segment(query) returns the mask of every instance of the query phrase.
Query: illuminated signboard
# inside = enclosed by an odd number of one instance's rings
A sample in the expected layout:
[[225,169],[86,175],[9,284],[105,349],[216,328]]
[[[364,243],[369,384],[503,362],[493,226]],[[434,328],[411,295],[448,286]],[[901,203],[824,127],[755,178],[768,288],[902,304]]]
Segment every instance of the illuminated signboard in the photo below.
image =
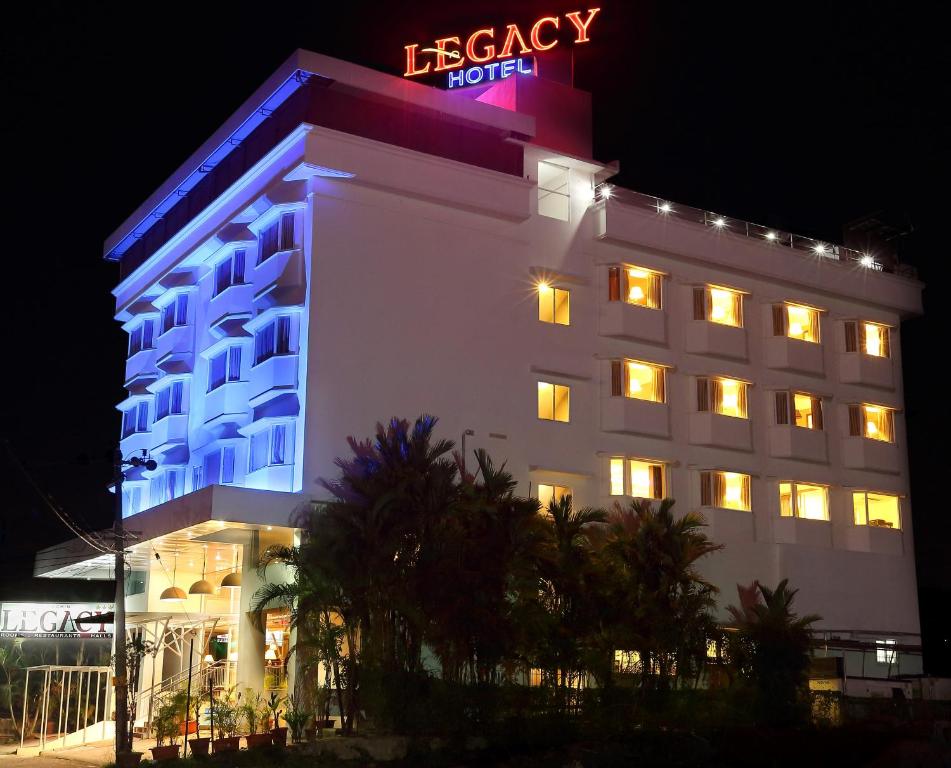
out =
[[529,60],[514,57],[550,50],[559,44],[558,30],[567,29],[574,32],[573,44],[590,42],[590,27],[601,8],[594,8],[586,11],[575,11],[564,14],[564,25],[560,16],[546,16],[539,19],[529,28],[521,30],[517,24],[506,25],[504,32],[493,27],[479,29],[470,34],[464,44],[458,35],[436,39],[430,47],[422,47],[418,44],[405,45],[406,67],[403,77],[412,77],[449,70],[449,88],[505,78],[517,73],[528,74],[534,70]]
[[6,602],[0,604],[0,637],[69,639],[112,638],[114,603],[73,603],[63,604]]

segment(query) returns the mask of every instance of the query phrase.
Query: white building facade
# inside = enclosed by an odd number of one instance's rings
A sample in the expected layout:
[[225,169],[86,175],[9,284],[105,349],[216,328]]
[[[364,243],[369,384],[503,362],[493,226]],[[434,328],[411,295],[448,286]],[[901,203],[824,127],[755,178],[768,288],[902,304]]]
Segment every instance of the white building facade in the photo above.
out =
[[[721,588],[720,609],[737,601],[735,584],[792,582],[800,611],[818,613],[828,655],[845,658],[843,677],[872,692],[921,669],[901,367],[900,321],[921,311],[921,284],[893,264],[607,185],[618,168],[592,160],[589,96],[526,73],[483,87],[442,91],[300,50],[107,241],[105,253],[120,264],[115,316],[130,334],[120,441],[124,456],[147,451],[159,468],[130,470],[123,490],[128,529],[135,532],[128,603],[130,623],[163,643],[139,687],[149,689],[196,665],[216,665],[230,682],[275,691],[288,685],[279,669],[291,643],[286,616],[274,611],[262,629],[248,618],[254,590],[262,582],[255,565],[269,543],[294,543],[293,515],[302,503],[327,496],[319,481],[334,476],[348,436],[369,436],[378,420],[433,413],[442,435],[485,448],[515,474],[525,495],[573,494],[577,504],[606,506],[638,497],[675,498],[680,511],[701,510],[723,551],[706,559],[703,570]],[[108,560],[73,542],[40,554],[36,575],[110,577]],[[170,585],[185,589],[204,578],[213,590],[174,604],[159,599]],[[217,586],[234,571],[240,586]]]

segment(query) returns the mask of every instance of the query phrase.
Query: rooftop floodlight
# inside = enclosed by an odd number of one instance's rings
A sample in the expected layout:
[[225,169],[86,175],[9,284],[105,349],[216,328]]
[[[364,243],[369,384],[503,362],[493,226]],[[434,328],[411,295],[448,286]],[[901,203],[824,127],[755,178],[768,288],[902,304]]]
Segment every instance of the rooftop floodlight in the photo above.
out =
[[818,255],[824,255],[827,251],[827,246],[822,243],[818,243],[813,248],[814,252]]
[[773,231],[769,231],[765,234],[765,238],[771,242],[776,240],[777,238],[777,234]]
[[602,198],[606,199],[610,199],[612,193],[612,189],[610,185],[602,185],[600,189]]
[[658,211],[661,213],[668,214],[672,212],[672,207],[669,202],[658,203]]
[[860,259],[860,263],[862,267],[870,268],[874,266],[875,264],[874,258],[868,254],[864,254]]
[[718,217],[713,220],[712,224],[716,227],[721,229],[726,226],[726,219],[722,217]]

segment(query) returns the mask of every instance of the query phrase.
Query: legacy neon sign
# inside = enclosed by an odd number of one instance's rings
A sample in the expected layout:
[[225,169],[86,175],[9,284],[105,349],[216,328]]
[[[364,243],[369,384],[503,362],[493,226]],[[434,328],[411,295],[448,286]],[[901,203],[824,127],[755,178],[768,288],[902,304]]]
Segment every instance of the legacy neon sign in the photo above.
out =
[[0,603],[0,637],[27,638],[111,638],[113,622],[111,616],[114,610],[114,604],[88,604]]
[[[564,14],[565,25],[560,16],[546,16],[539,19],[526,31],[515,24],[507,24],[504,32],[493,27],[478,29],[468,36],[464,44],[458,35],[436,39],[431,47],[422,47],[418,44],[405,45],[406,65],[404,77],[411,77],[463,68],[469,62],[472,66],[464,73],[460,72],[448,82],[450,87],[506,77],[517,72],[526,73],[532,70],[520,59],[514,62],[513,57],[550,50],[559,44],[558,30],[569,29],[575,33],[572,42],[577,44],[590,42],[589,29],[600,8],[593,8],[586,11],[575,11]],[[470,82],[470,70],[472,78],[479,78]]]

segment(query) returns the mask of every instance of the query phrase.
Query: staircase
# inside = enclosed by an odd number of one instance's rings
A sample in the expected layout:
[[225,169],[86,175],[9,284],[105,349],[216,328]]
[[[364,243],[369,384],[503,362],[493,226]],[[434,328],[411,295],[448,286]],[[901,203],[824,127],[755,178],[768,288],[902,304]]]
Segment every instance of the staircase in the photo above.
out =
[[150,735],[151,721],[161,704],[179,692],[187,690],[189,674],[191,674],[191,688],[192,696],[202,693],[207,694],[210,684],[215,691],[225,690],[235,684],[236,674],[236,662],[223,660],[207,664],[202,662],[168,677],[140,694],[138,710],[145,713],[145,717],[136,719],[134,731],[137,737],[146,737]]

